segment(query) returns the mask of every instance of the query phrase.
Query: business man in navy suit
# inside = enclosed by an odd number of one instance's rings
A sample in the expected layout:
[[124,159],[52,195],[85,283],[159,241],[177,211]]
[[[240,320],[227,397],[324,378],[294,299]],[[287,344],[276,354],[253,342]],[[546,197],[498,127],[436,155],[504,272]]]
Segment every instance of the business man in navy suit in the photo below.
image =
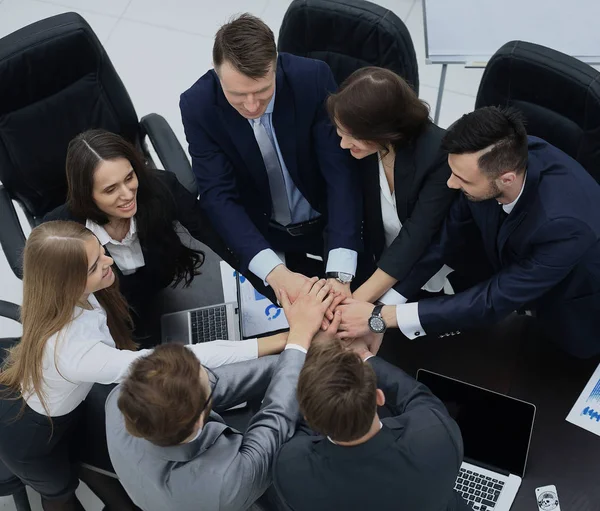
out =
[[355,276],[357,253],[360,244],[361,196],[354,162],[339,146],[339,139],[328,119],[324,104],[327,95],[337,88],[330,69],[325,62],[284,54],[277,55],[273,33],[260,19],[246,13],[223,26],[217,33],[213,49],[213,68],[181,96],[180,107],[202,205],[229,247],[239,259],[241,272],[250,271],[273,289],[268,295],[274,300],[284,288],[293,301],[308,277],[289,270],[277,253],[285,253],[289,260],[296,254],[316,254],[327,259],[327,275],[335,289],[349,296],[351,279]]
[[[342,328],[347,336],[368,330],[369,321],[373,327],[398,326],[408,338],[478,327],[498,321],[514,311],[532,311],[550,334],[568,353],[583,358],[600,354],[600,186],[577,162],[555,147],[536,137],[528,137],[520,114],[514,110],[486,107],[464,116],[449,129],[444,140],[452,173],[448,187],[462,190],[463,194],[451,210],[439,237],[401,285],[403,296],[410,298],[445,261],[450,265],[461,258],[486,258],[494,269],[490,278],[455,296],[434,298],[383,309],[380,322],[369,319],[374,306],[354,301],[343,307]],[[474,253],[475,246],[483,246],[482,253]]]

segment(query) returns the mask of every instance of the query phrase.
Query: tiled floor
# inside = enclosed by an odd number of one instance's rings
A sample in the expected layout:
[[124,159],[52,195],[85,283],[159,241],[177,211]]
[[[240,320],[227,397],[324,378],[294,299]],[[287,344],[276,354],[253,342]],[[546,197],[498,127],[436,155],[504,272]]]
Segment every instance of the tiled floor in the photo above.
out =
[[[228,0],[222,1],[192,0],[0,0],[0,37],[40,19],[70,10],[78,12],[89,22],[106,48],[133,101],[139,116],[155,111],[166,118],[185,147],[186,147],[178,106],[179,95],[210,67],[212,39],[218,26],[236,13],[248,11],[259,16],[268,23],[277,35],[288,0]],[[379,4],[391,9],[406,23],[411,33],[418,55],[422,98],[435,106],[441,67],[426,65],[422,9],[421,0],[378,0]],[[445,127],[464,113],[472,110],[478,85],[483,71],[449,66],[439,125]],[[20,303],[22,298],[21,283],[11,272],[4,257],[0,252],[0,298]],[[19,335],[20,326],[0,318],[0,335]],[[99,503],[86,488],[81,488],[82,497],[88,510],[101,509]],[[9,498],[0,499],[0,510],[12,510],[14,506]],[[34,499],[34,509],[39,510],[39,499]]]

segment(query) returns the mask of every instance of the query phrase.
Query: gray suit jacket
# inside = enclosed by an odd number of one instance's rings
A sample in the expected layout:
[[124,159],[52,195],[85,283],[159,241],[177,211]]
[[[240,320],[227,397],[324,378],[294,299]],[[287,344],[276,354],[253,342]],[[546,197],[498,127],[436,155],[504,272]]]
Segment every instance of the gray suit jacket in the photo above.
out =
[[189,443],[170,447],[160,447],[127,433],[122,415],[117,406],[119,386],[112,391],[106,402],[106,422],[109,453],[116,472],[132,500],[145,511],[235,511],[248,509],[264,492],[271,483],[271,468],[278,449],[293,435],[299,413],[296,397],[297,380],[306,355],[298,350],[287,350],[280,355],[224,366],[214,369],[219,378],[213,400],[215,410],[223,410],[240,403],[260,397],[266,391],[261,410],[254,416],[244,434],[224,424],[215,411],[197,439]]

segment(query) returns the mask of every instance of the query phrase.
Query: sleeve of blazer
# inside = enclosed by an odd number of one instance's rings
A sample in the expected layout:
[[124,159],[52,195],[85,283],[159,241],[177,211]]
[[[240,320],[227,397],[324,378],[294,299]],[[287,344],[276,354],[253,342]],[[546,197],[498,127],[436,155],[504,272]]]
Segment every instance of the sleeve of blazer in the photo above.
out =
[[217,412],[226,410],[243,402],[262,398],[265,394],[278,361],[278,356],[267,356],[256,359],[222,366],[212,369],[219,378],[213,397],[214,408]]
[[417,201],[410,216],[403,224],[399,234],[382,256],[378,264],[379,268],[399,281],[403,279],[424,253],[439,231],[451,205],[456,196],[456,191],[447,187],[447,181],[451,173],[445,154],[440,154],[436,160],[418,195]]
[[362,219],[362,195],[359,184],[358,166],[347,151],[340,148],[340,140],[328,115],[325,104],[328,95],[336,91],[337,87],[332,73],[328,65],[318,61],[317,86],[323,103],[312,126],[312,136],[321,172],[326,183],[327,190],[328,238],[328,250],[343,248],[359,251],[361,246],[360,230]]
[[393,288],[407,298],[413,297],[429,279],[445,264],[452,266],[452,260],[460,256],[463,251],[468,249],[469,245],[474,238],[480,235],[475,224],[466,198],[459,196],[452,204],[441,229],[421,258],[401,281]]
[[[377,375],[377,386],[384,392],[386,399],[386,405],[396,417],[409,413],[416,418],[422,415],[424,424],[432,422],[430,413],[434,415],[433,425],[443,425],[441,438],[437,439],[443,444],[448,444],[448,438],[452,441],[453,447],[446,458],[457,470],[462,462],[463,452],[463,443],[459,427],[449,414],[444,404],[424,385],[418,382],[399,368],[387,362],[376,355],[368,360]],[[431,461],[433,466],[441,461],[438,457],[440,450],[434,449],[431,445],[422,452],[429,452],[435,457]],[[417,421],[411,421],[411,427],[415,428]],[[432,440],[433,434],[424,435]],[[419,463],[423,463],[426,461],[420,458]],[[453,474],[452,482],[457,475]],[[419,435],[422,440],[423,435]]]
[[265,395],[262,408],[253,418],[244,435],[239,454],[231,464],[223,479],[220,502],[223,507],[229,509],[246,509],[261,496],[271,483],[271,471],[275,456],[280,447],[293,436],[299,412],[296,396],[297,380],[305,359],[305,354],[297,350],[286,350],[280,356],[270,384]]
[[529,256],[506,267],[489,279],[453,296],[427,299],[419,302],[418,310],[421,323],[428,335],[452,330],[474,328],[498,321],[519,308],[539,298],[565,278],[593,244],[597,243],[596,237],[589,226],[577,219],[569,218],[559,218],[550,221],[531,234],[530,239],[532,249]]
[[192,168],[197,181],[200,197],[200,203],[203,209],[209,216],[215,229],[222,235],[227,246],[231,248],[241,262],[241,271],[245,271],[253,257],[264,249],[270,248],[269,244],[248,216],[244,208],[239,201],[239,193],[232,163],[226,155],[195,118],[195,114],[187,103],[185,95],[180,99],[180,108],[184,127],[189,146],[189,151],[192,158]]

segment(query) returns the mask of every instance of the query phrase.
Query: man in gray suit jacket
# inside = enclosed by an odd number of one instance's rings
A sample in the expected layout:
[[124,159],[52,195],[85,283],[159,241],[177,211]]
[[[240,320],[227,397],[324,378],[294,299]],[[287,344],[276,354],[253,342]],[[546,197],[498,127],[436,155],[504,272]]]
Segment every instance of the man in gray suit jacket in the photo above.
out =
[[[306,351],[319,329],[325,312],[335,299],[328,284],[323,280],[310,279],[292,306],[283,291],[281,300],[291,327],[286,348],[279,357],[268,357],[209,370],[201,365],[191,352],[180,345],[164,345],[157,347],[153,353],[133,364],[127,379],[109,395],[106,404],[107,437],[109,452],[115,471],[134,502],[145,511],[187,510],[234,511],[247,509],[260,497],[271,483],[271,468],[277,450],[293,435],[299,414],[295,393],[299,373],[303,365]],[[244,434],[228,426],[213,409],[224,410],[240,403],[258,398],[265,394],[261,410],[254,416]],[[328,335],[338,329],[339,317],[329,330]]]

